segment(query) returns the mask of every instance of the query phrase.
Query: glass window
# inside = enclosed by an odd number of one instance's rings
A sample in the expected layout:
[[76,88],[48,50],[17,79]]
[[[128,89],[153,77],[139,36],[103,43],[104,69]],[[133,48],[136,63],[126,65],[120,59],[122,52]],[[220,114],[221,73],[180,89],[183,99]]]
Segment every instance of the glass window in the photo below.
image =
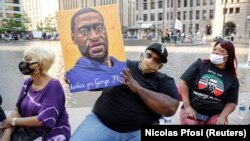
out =
[[196,2],[196,6],[200,6],[200,0],[197,0]]
[[151,9],[155,9],[155,2],[151,2]]
[[151,21],[155,21],[155,14],[153,13],[150,14],[150,19]]
[[177,15],[177,19],[180,20],[181,20],[181,12],[178,12]]
[[169,20],[169,12],[167,12],[167,20]]
[[236,13],[240,13],[240,8],[238,7],[237,6],[235,14]]
[[227,14],[227,8],[224,8],[224,14]]
[[196,13],[196,20],[199,20],[200,18],[200,11],[197,10]]
[[209,13],[209,18],[212,19],[214,18],[214,10],[212,8]]
[[181,0],[178,0],[178,7],[181,7]]
[[229,10],[229,14],[232,14],[234,10],[235,9],[231,8]]
[[207,0],[203,0],[203,6],[206,6],[207,4]]
[[184,0],[184,7],[187,7],[187,0]]
[[144,3],[143,5],[143,9],[146,10],[147,10],[147,3]]
[[202,19],[206,19],[206,10],[203,10],[203,14]]
[[210,5],[214,5],[214,0],[210,0]]
[[190,0],[190,7],[194,6],[193,5],[193,0]]
[[184,11],[183,14],[183,20],[186,20],[186,13],[188,12]]
[[161,21],[163,20],[163,13],[159,13],[158,16],[158,20]]
[[189,11],[189,20],[192,20],[193,18],[193,11]]
[[143,21],[147,21],[147,14],[144,14],[143,17]]
[[158,3],[158,8],[161,9],[163,8],[163,3],[164,2],[160,1]]

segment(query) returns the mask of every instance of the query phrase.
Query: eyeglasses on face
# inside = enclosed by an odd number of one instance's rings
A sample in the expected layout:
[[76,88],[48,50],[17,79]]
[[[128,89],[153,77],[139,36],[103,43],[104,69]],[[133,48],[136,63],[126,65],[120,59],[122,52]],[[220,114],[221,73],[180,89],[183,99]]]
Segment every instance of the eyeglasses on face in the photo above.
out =
[[161,58],[155,55],[154,55],[150,52],[145,52],[144,55],[146,58],[151,59],[152,58],[155,63],[160,64],[162,63]]
[[91,32],[91,30],[94,30],[96,34],[98,34],[102,33],[105,29],[103,23],[96,23],[94,24],[86,25],[81,27],[79,30],[80,33],[84,36],[89,36]]

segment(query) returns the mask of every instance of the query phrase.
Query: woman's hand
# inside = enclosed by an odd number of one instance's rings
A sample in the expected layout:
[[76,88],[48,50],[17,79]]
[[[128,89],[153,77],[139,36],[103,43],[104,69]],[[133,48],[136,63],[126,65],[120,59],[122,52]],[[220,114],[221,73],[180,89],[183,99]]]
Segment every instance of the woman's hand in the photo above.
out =
[[190,106],[186,106],[188,107],[184,107],[185,111],[186,112],[188,117],[196,119],[195,115],[196,113],[196,111]]
[[4,120],[3,123],[2,127],[3,129],[4,130],[8,128],[12,127],[11,124],[11,122],[13,118],[8,118]]
[[218,116],[216,123],[218,125],[228,125],[227,118],[228,117],[224,117],[220,115],[221,116]]

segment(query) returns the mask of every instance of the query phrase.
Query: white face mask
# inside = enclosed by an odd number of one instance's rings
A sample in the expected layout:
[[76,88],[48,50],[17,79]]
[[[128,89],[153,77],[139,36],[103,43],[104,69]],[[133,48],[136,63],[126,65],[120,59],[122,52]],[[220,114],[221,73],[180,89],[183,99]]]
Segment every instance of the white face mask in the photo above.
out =
[[224,56],[223,55],[213,54],[213,52],[210,56],[210,60],[212,63],[217,65],[220,64],[224,63]]

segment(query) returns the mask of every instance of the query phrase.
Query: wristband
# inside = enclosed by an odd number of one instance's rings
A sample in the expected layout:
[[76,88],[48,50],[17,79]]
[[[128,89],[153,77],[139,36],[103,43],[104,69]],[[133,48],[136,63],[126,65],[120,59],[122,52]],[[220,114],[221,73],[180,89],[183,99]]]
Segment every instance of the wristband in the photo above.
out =
[[18,118],[14,117],[11,122],[11,125],[14,126],[16,125],[16,121],[17,119]]

